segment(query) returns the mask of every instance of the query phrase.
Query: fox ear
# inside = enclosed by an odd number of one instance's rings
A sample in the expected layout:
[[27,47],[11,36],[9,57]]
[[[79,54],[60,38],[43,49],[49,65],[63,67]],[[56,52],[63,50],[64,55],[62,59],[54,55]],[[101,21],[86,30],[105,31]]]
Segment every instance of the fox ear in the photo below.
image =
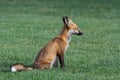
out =
[[68,17],[67,16],[63,16],[63,23],[66,24],[68,23]]
[[66,16],[65,17],[64,15],[63,20],[64,25],[65,25],[69,26],[71,23],[73,21]]

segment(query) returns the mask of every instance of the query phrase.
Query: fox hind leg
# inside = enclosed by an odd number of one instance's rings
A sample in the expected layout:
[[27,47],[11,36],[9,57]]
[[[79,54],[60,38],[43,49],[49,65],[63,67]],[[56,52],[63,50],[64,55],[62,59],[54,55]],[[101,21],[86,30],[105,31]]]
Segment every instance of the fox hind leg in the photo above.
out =
[[55,61],[53,65],[54,67],[58,67],[58,61],[59,59],[57,55]]

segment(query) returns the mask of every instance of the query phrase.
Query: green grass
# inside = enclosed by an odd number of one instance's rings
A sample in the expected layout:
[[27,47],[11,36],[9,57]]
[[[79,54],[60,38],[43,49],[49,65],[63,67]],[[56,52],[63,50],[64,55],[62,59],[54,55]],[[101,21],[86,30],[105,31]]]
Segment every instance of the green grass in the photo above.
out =
[[[30,0],[0,0],[0,80],[120,80],[120,1],[118,0],[72,0],[74,1],[66,0]],[[25,72],[11,73],[9,70],[10,65],[14,64],[15,63],[22,63],[28,65],[32,65],[32,64],[40,49],[53,38],[60,33],[60,31],[63,25],[62,20],[62,16],[63,16],[66,15],[72,18],[73,20],[79,27],[84,33],[84,35],[82,36],[74,36],[73,34],[72,39],[70,45],[65,55],[65,65],[66,65],[64,69],[59,68],[61,67],[51,69],[49,70],[42,70],[44,71],[38,70],[27,71]]]

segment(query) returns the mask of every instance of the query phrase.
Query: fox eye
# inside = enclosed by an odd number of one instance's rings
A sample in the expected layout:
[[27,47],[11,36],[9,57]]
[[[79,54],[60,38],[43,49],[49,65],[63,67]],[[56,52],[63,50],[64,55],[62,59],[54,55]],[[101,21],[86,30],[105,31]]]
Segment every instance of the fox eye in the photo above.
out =
[[77,27],[74,26],[73,28],[75,29]]

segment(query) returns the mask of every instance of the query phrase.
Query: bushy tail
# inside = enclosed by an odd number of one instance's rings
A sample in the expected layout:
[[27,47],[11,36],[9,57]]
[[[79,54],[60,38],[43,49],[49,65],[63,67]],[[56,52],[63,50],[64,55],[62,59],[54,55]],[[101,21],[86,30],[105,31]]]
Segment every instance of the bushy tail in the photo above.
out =
[[10,69],[11,72],[18,72],[28,70],[32,70],[34,68],[30,67],[27,67],[22,64],[17,63],[17,64],[12,65]]

